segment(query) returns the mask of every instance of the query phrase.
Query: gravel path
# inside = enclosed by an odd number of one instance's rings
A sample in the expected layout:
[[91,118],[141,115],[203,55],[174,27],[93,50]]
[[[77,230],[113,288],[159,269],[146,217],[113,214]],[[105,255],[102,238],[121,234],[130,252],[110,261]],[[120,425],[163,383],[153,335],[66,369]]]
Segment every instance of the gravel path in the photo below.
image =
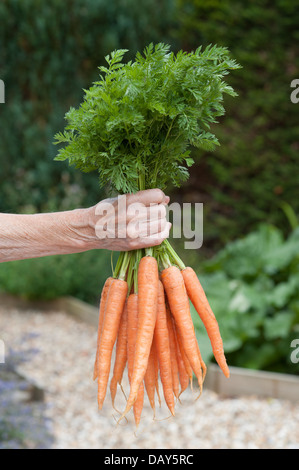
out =
[[[95,328],[75,320],[61,312],[41,313],[33,310],[19,311],[15,309],[5,309],[0,307],[0,337],[5,343],[7,349],[19,350],[36,349],[37,353],[29,361],[19,366],[21,371],[45,389],[45,399],[47,407],[47,416],[51,421],[54,440],[53,449],[221,449],[299,449],[299,404],[273,399],[262,400],[255,397],[240,397],[236,399],[223,399],[213,392],[206,389],[196,403],[190,390],[182,394],[182,404],[176,405],[176,417],[169,418],[166,408],[157,409],[156,420],[153,420],[152,411],[145,399],[144,414],[136,436],[132,415],[128,416],[128,421],[116,426],[117,413],[112,410],[108,395],[101,413],[97,411],[96,384],[92,380],[96,335]],[[123,410],[124,402],[119,391],[118,406]]]

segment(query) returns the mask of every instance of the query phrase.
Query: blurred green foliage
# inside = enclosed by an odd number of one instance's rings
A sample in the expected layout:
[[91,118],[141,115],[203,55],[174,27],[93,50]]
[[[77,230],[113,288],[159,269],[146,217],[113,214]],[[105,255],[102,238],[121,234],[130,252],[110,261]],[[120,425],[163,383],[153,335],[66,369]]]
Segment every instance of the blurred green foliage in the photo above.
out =
[[104,56],[117,48],[123,47],[129,49],[128,59],[152,40],[157,42],[164,39],[172,24],[174,5],[172,0],[155,1],[151,0],[116,0],[109,2],[102,0],[54,0],[50,2],[39,0],[3,0],[0,4],[0,76],[6,86],[6,104],[1,106],[0,124],[1,130],[0,165],[0,212],[31,212],[70,208],[80,205],[94,204],[103,194],[98,185],[97,174],[85,175],[68,168],[67,164],[59,164],[53,161],[58,149],[52,144],[55,133],[64,129],[64,115],[71,105],[76,106],[82,101],[84,87],[89,87],[99,74],[97,67],[104,62]]
[[299,67],[298,40],[299,10],[292,0],[278,0],[255,3],[226,0],[140,0],[116,0],[112,3],[101,0],[54,0],[50,3],[39,0],[3,0],[0,5],[0,75],[6,85],[6,104],[1,106],[0,191],[0,212],[31,212],[71,208],[92,203],[104,195],[99,187],[96,174],[82,174],[63,163],[53,162],[58,149],[52,144],[54,134],[64,129],[64,115],[71,105],[76,107],[82,100],[83,88],[87,88],[98,75],[97,67],[103,63],[105,55],[118,48],[129,48],[128,60],[152,41],[169,43],[174,50],[189,50],[212,43],[227,47],[243,68],[229,77],[228,81],[240,93],[237,99],[226,98],[227,113],[215,130],[222,146],[212,154],[200,153],[201,161],[191,172],[190,182],[185,187],[186,193],[205,203],[205,243],[202,250],[216,249],[231,239],[249,231],[261,221],[268,221],[284,229],[284,216],[278,208],[282,201],[289,203],[298,214],[297,177],[298,153],[297,106],[290,101],[290,83],[297,75]]
[[206,203],[205,245],[216,249],[227,241],[251,230],[261,222],[267,221],[285,230],[285,218],[279,207],[282,200],[291,205],[297,214],[299,213],[298,184],[299,143],[298,122],[298,106],[290,101],[292,79],[298,78],[299,64],[299,6],[291,0],[265,0],[257,2],[236,2],[232,0],[179,0],[178,15],[182,24],[178,34],[182,46],[187,50],[201,44],[206,45],[210,43],[228,47],[233,57],[243,67],[227,79],[240,96],[236,99],[225,99],[226,115],[216,129],[221,146],[212,154],[203,155],[197,168],[192,169],[192,177],[186,189],[188,196],[192,192],[199,195],[201,201]]
[[111,253],[105,250],[91,251],[69,255],[51,256],[40,258],[9,262],[0,265],[0,291],[6,292],[32,300],[40,299],[49,300],[62,296],[73,296],[92,304],[97,305],[99,301],[101,291],[107,277],[111,275],[111,262],[115,263],[117,259],[117,253],[113,254],[112,262],[111,259]]
[[[290,345],[293,339],[298,338],[299,330],[299,226],[285,240],[282,231],[269,224],[261,224],[257,230],[244,237],[231,242],[213,258],[202,265],[199,277],[220,326],[226,355],[229,364],[248,368],[289,372],[298,374],[298,364],[293,364],[290,359],[292,351]],[[192,313],[203,355],[208,360],[212,358],[212,352],[207,335],[197,313],[193,309]]]
[[[104,196],[96,173],[84,174],[63,163],[53,161],[58,149],[52,144],[54,134],[64,129],[64,114],[72,106],[77,107],[82,100],[83,92],[98,76],[98,66],[103,65],[105,55],[116,49],[126,48],[128,61],[151,42],[166,42],[175,50],[192,50],[201,45],[215,44],[228,47],[233,57],[243,68],[230,76],[228,81],[239,94],[238,99],[225,98],[226,114],[214,128],[221,145],[214,153],[200,153],[200,162],[192,168],[190,180],[180,192],[172,194],[172,201],[204,202],[204,245],[198,252],[182,253],[182,257],[196,267],[199,260],[214,254],[221,247],[225,247],[207,263],[203,263],[198,271],[220,325],[229,364],[249,367],[296,372],[294,364],[290,364],[290,340],[298,333],[299,309],[298,291],[299,285],[298,270],[299,234],[297,229],[287,238],[286,215],[294,229],[299,211],[298,186],[298,106],[290,101],[290,82],[299,75],[299,9],[293,0],[264,0],[260,2],[235,2],[228,0],[116,0],[51,0],[2,0],[0,4],[0,77],[6,84],[6,103],[0,106],[1,145],[0,150],[0,212],[30,212],[64,210],[93,204]],[[110,274],[110,253],[101,251],[4,263],[0,265],[0,288],[11,293],[24,295],[30,298],[51,298],[61,295],[72,295],[96,304],[104,279]],[[209,342],[196,315],[194,317],[205,358],[212,358]]]
[[[71,106],[77,107],[82,100],[84,92],[99,75],[98,66],[103,65],[105,56],[115,49],[122,48],[130,49],[127,55],[128,60],[151,41],[157,42],[166,40],[174,22],[175,3],[171,0],[116,0],[109,2],[102,0],[53,0],[49,2],[42,0],[1,0],[0,5],[0,77],[5,83],[6,103],[1,105],[0,112],[1,143],[0,148],[0,212],[29,213],[65,210],[92,205],[107,196],[99,186],[97,173],[83,174],[63,163],[53,161],[58,149],[53,144],[55,134],[65,128],[64,116]],[[105,278],[111,274],[110,253],[100,251],[88,253],[49,257],[0,264],[0,290],[31,298],[43,298],[48,299],[61,295],[72,295],[92,303],[96,303]]]

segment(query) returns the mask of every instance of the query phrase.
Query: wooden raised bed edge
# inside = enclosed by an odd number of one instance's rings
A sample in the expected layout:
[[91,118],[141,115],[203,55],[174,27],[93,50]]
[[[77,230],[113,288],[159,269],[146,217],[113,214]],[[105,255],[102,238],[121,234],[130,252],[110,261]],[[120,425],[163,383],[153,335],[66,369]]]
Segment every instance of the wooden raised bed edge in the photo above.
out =
[[[293,402],[299,402],[299,376],[272,372],[254,370],[234,367],[230,367],[231,374],[229,379],[225,378],[217,365],[213,364],[209,364],[204,387],[214,391],[223,397],[233,397],[249,395],[263,398],[289,400]],[[85,322],[97,328],[98,322],[98,308],[90,305],[80,300],[73,297],[63,297],[50,301],[31,301],[5,294],[0,294],[1,307],[40,310],[45,312],[50,311],[62,311],[81,321]]]

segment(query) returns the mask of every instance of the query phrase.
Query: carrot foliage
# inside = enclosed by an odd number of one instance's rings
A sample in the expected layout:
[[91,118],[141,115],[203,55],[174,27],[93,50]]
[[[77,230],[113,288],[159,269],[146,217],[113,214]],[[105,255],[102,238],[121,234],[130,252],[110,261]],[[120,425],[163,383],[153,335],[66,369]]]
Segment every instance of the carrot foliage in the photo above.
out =
[[55,143],[62,145],[55,160],[68,160],[70,164],[85,172],[98,171],[101,186],[109,184],[112,190],[123,193],[156,187],[163,189],[170,183],[178,187],[189,175],[188,168],[194,163],[190,155],[191,146],[195,146],[209,151],[214,149],[219,143],[216,136],[210,131],[210,124],[217,122],[217,117],[224,115],[223,97],[224,93],[235,96],[235,91],[223,80],[230,70],[240,67],[230,56],[228,51],[225,47],[209,46],[203,51],[201,47],[191,52],[180,51],[176,54],[170,51],[170,46],[162,43],[154,45],[151,43],[142,54],[138,52],[134,61],[123,62],[126,49],[116,50],[106,57],[107,67],[100,66],[100,77],[85,93],[83,102],[78,109],[72,108],[65,115],[67,123],[65,131],[55,135]]
[[[84,100],[78,109],[71,108],[66,115],[67,125],[64,132],[56,135],[56,143],[64,144],[57,154],[56,160],[65,160],[84,172],[98,170],[101,185],[109,184],[111,189],[120,193],[130,193],[157,187],[163,190],[170,184],[178,186],[190,176],[188,169],[194,162],[190,154],[192,146],[211,151],[219,144],[217,138],[210,130],[210,124],[217,122],[217,117],[224,114],[223,97],[224,93],[235,96],[235,91],[223,80],[230,70],[240,67],[229,56],[228,49],[211,45],[204,50],[200,47],[191,53],[180,51],[175,55],[167,44],[159,43],[145,48],[143,54],[137,53],[134,61],[124,63],[123,58],[127,51],[123,49],[115,51],[106,57],[107,67],[100,66],[100,78],[85,93]],[[105,311],[103,323],[99,314],[99,330],[94,375],[98,377],[98,403],[101,410],[105,398],[109,375],[112,352],[126,301],[129,326],[131,315],[130,304],[131,292],[136,303],[138,333],[135,339],[133,369],[129,374],[130,392],[121,420],[135,404],[135,423],[139,423],[143,400],[145,376],[150,375],[154,390],[159,367],[166,402],[170,411],[174,415],[174,396],[179,397],[180,382],[183,392],[194,371],[201,392],[206,369],[200,353],[191,316],[185,279],[182,273],[186,267],[167,239],[157,246],[120,253],[114,271],[105,306],[100,311]],[[199,282],[192,282],[192,299],[201,296],[201,302],[197,302],[195,307],[209,331],[213,328],[212,342],[224,374],[228,376],[220,334]],[[162,280],[162,305],[164,314],[163,339],[159,344],[155,335],[158,306],[158,296],[159,274]],[[171,316],[171,325],[176,324],[178,346],[174,347],[176,335],[174,329],[171,354],[167,318],[167,307]],[[185,370],[179,381],[177,360],[179,346]],[[149,360],[154,347],[157,352],[157,366],[149,373]],[[118,379],[111,384],[113,404],[118,383],[121,384],[122,371]],[[115,302],[117,284],[123,286],[122,302]],[[167,351],[167,367],[163,366],[162,342]],[[127,340],[127,354],[131,349],[131,340]],[[127,339],[133,325],[127,327]],[[154,409],[151,390],[151,403]]]

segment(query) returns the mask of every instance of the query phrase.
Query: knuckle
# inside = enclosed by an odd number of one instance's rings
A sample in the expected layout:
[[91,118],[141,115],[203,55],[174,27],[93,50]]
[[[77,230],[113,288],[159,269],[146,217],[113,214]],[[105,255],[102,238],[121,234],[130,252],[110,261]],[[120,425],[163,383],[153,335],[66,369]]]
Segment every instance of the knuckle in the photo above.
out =
[[152,190],[156,193],[154,193],[155,196],[157,201],[162,202],[165,196],[163,191],[161,189],[157,188],[156,188]]

